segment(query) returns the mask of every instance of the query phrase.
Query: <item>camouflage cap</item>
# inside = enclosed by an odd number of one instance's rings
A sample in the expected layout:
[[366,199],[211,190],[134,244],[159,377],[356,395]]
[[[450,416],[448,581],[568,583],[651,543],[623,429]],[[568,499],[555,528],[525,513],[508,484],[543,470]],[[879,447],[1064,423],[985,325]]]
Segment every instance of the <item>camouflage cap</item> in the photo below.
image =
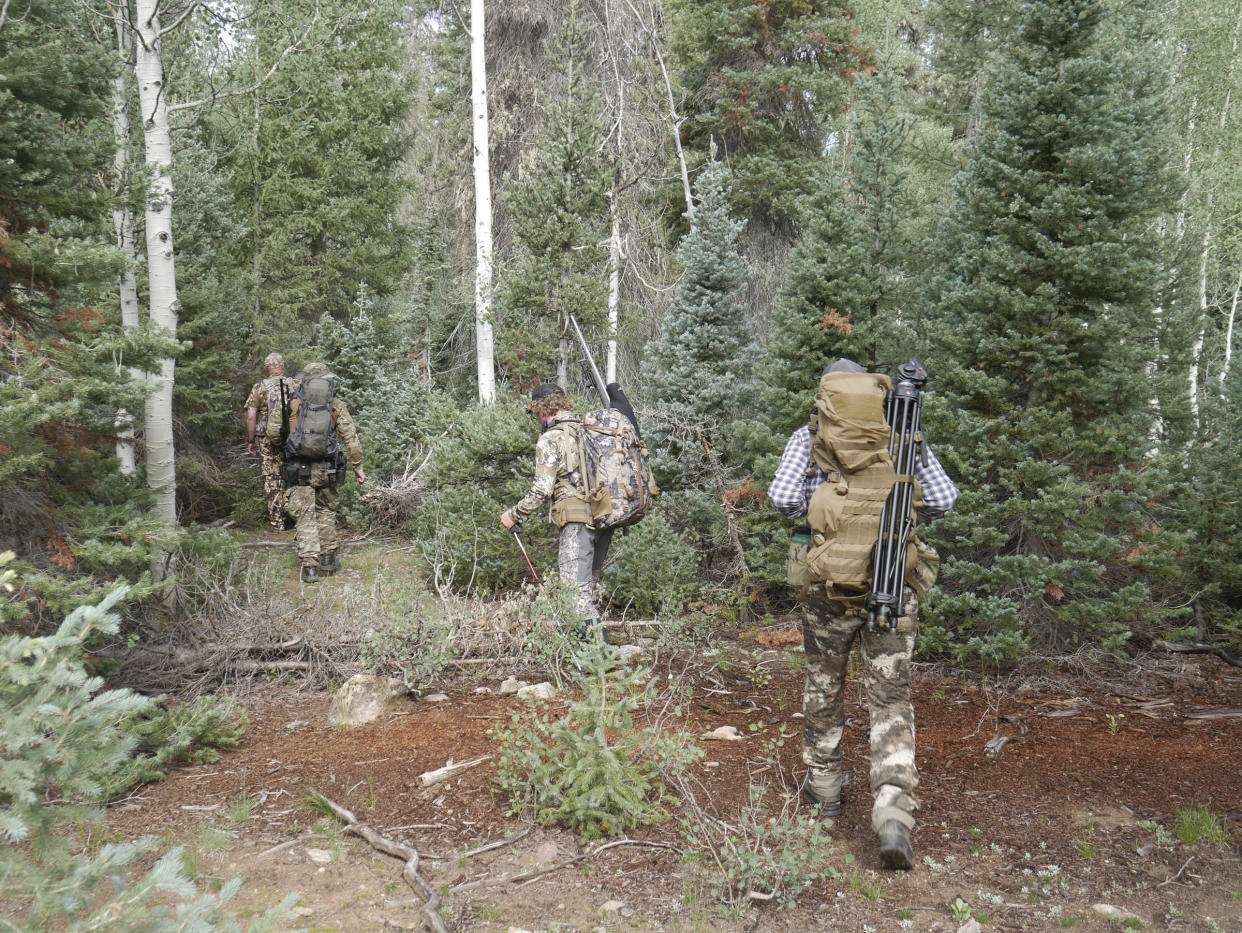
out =
[[285,364],[283,356],[277,352],[272,352],[267,355],[264,360],[264,364],[267,369],[283,368]]
[[303,372],[306,376],[315,377],[327,377],[330,373],[328,367],[322,362],[315,361],[307,364],[303,368]]

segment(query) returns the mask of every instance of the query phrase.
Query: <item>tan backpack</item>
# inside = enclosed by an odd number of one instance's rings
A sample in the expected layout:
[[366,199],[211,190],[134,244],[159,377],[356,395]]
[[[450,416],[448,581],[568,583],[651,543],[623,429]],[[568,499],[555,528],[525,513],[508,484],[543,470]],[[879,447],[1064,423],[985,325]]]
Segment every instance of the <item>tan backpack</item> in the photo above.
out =
[[[890,429],[885,420],[885,400],[893,385],[889,377],[881,374],[836,372],[822,376],[816,398],[816,413],[810,418],[812,470],[817,466],[824,471],[827,480],[813,493],[807,516],[813,533],[806,561],[810,583],[823,583],[836,596],[864,598],[871,589],[873,553],[879,536],[881,512],[897,477],[889,450]],[[907,579],[911,582],[919,546],[912,534],[907,547]],[[921,497],[915,480],[914,503],[921,506]]]

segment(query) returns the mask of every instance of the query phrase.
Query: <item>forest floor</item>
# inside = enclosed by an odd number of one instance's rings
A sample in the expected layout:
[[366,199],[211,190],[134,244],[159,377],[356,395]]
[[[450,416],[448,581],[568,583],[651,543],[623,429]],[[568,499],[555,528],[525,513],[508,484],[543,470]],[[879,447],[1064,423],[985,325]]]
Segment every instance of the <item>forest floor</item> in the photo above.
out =
[[[242,744],[213,764],[179,768],[110,808],[107,829],[113,839],[152,834],[185,847],[189,868],[204,885],[243,878],[235,908],[261,911],[296,890],[298,928],[347,933],[421,928],[421,900],[402,879],[402,861],[379,851],[306,803],[311,791],[332,799],[382,835],[419,851],[418,873],[444,898],[439,911],[452,931],[545,931],[960,930],[1153,929],[1242,932],[1242,671],[1208,656],[1155,656],[1107,671],[1063,668],[1001,681],[920,664],[914,682],[920,785],[915,870],[880,872],[867,795],[866,709],[851,679],[844,750],[850,779],[844,813],[829,830],[835,849],[823,856],[837,876],[814,883],[789,910],[770,902],[731,907],[714,894],[706,868],[683,861],[686,820],[708,813],[737,825],[755,786],[764,786],[774,815],[806,807],[798,802],[801,648],[791,619],[783,625],[714,632],[717,653],[664,653],[655,675],[676,672],[690,694],[679,715],[659,722],[696,738],[728,724],[742,737],[736,741],[699,741],[707,755],[691,767],[694,800],[682,800],[669,819],[596,844],[583,844],[568,830],[533,826],[511,816],[495,781],[496,728],[528,701],[501,694],[494,671],[440,684],[441,698],[399,698],[374,722],[345,730],[332,725],[329,692],[253,680],[238,694],[252,721]],[[441,783],[424,788],[421,773],[488,756],[487,760]],[[347,573],[320,587],[344,585]],[[563,693],[549,707],[565,708]]]

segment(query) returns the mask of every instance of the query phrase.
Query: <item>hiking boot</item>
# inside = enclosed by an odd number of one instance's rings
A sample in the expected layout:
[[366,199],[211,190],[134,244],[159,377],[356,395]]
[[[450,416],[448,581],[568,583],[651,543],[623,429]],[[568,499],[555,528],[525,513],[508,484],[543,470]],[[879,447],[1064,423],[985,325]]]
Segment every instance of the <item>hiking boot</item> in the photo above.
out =
[[316,583],[320,579],[318,567],[314,565],[306,565],[301,567],[300,574],[300,579],[302,583]]
[[801,793],[804,801],[808,803],[821,817],[835,817],[840,816],[843,810],[842,798],[839,796],[829,801],[821,800],[804,782]]
[[882,868],[889,870],[911,870],[914,865],[914,855],[910,838],[910,830],[902,823],[896,820],[886,820],[879,832],[879,849]]
[[336,551],[331,551],[321,555],[320,559],[319,568],[320,573],[326,575],[330,575],[334,574],[340,570],[340,564],[339,557]]
[[598,636],[603,645],[611,645],[612,643],[606,628],[600,618],[588,618],[573,630],[574,637],[581,641],[592,641]]

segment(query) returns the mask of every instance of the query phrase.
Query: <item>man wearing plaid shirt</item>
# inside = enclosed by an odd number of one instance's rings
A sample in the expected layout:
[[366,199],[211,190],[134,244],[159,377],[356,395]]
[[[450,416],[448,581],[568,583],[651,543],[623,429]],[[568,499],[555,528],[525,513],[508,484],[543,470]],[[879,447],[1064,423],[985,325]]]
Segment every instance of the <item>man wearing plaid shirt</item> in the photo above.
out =
[[[887,869],[912,869],[915,858],[910,839],[917,802],[913,794],[919,779],[915,761],[914,715],[910,697],[910,665],[917,628],[918,595],[907,585],[901,613],[893,630],[868,630],[862,600],[833,597],[822,583],[811,583],[803,592],[804,644],[808,665],[804,695],[803,760],[808,769],[803,795],[827,817],[841,814],[843,783],[841,744],[845,721],[843,701],[848,655],[856,636],[859,640],[871,723],[870,785],[873,796],[872,825],[879,838],[881,863]],[[812,459],[809,427],[802,427],[791,436],[768,492],[776,509],[793,520],[806,516],[813,494],[827,477]],[[929,448],[916,470],[923,505],[918,514],[928,521],[941,516],[954,506],[959,491]],[[864,367],[843,358],[823,371],[865,373]]]

